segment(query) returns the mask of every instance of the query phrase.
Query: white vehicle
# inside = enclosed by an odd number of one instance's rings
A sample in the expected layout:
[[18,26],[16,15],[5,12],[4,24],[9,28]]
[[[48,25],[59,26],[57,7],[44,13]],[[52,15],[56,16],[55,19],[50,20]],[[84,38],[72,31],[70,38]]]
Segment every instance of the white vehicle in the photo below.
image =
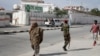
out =
[[49,19],[45,21],[45,26],[49,27],[50,26],[55,27],[53,26],[59,27],[57,26],[61,26],[61,24],[62,24],[60,20],[56,19],[49,20]]
[[62,22],[60,20],[56,19],[54,19],[55,23],[55,25],[56,27],[61,26]]
[[45,26],[50,27],[48,26],[52,26],[51,21],[49,19],[44,21],[46,22],[45,23],[44,22]]

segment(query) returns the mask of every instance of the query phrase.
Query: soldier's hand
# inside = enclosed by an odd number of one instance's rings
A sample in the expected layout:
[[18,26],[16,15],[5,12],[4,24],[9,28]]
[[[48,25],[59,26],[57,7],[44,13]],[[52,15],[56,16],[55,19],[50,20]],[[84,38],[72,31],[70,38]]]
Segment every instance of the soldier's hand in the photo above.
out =
[[91,30],[90,31],[91,33]]
[[31,39],[30,40],[31,42]]

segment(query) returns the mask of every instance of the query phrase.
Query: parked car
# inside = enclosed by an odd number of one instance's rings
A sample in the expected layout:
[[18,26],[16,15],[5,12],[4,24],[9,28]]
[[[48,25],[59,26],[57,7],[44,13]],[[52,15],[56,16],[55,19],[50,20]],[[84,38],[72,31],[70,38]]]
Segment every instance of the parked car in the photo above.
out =
[[56,19],[51,19],[53,20],[47,19],[49,20],[45,20],[45,26],[50,27],[48,26],[55,27],[61,26],[61,24],[62,24],[60,20]]

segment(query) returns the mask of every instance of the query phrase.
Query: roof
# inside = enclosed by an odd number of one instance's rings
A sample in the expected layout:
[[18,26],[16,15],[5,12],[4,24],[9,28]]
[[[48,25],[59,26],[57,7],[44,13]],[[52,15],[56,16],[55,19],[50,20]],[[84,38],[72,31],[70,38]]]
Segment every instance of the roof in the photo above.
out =
[[42,0],[20,0],[23,2],[33,2],[44,3],[44,1]]
[[6,10],[2,7],[0,7],[0,10]]

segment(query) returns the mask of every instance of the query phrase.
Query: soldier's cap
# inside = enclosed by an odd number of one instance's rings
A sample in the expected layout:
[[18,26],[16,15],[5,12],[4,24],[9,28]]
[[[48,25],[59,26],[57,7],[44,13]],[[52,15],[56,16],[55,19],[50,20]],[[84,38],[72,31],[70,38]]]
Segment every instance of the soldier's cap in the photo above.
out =
[[68,20],[64,20],[64,23],[68,23]]

